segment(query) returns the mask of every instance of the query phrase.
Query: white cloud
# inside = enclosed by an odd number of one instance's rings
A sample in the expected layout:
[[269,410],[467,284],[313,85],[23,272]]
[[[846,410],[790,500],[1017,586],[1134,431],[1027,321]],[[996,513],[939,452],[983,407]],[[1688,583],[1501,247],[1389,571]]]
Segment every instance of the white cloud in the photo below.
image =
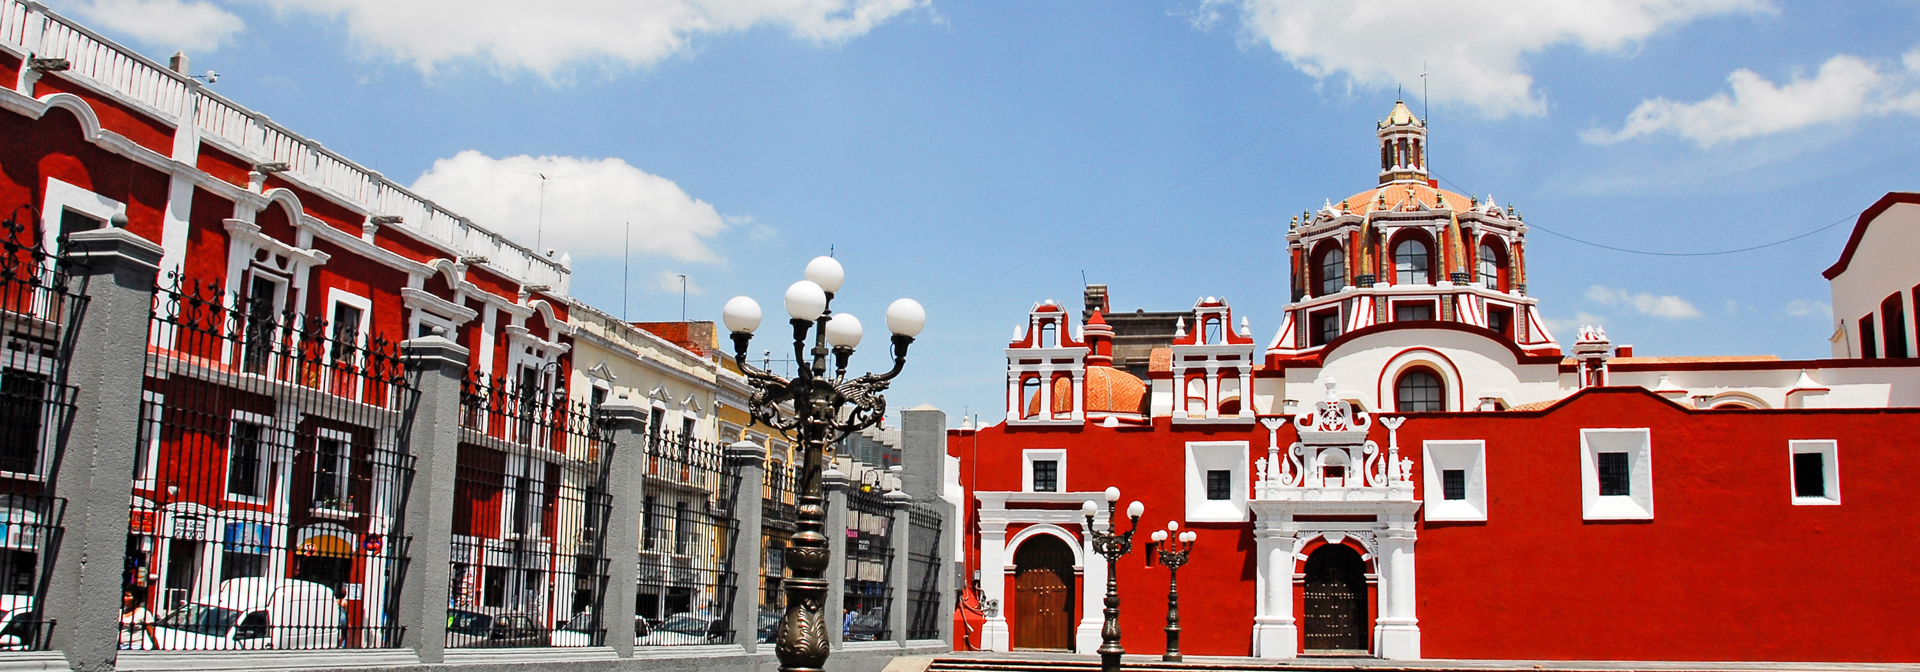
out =
[[1831,57],[1811,79],[1797,74],[1784,84],[1777,84],[1748,69],[1735,70],[1728,78],[1731,89],[1695,103],[1678,102],[1662,97],[1644,101],[1630,113],[1620,131],[1592,129],[1580,134],[1589,143],[1606,144],[1658,133],[1670,133],[1692,141],[1704,148],[1723,142],[1773,134],[1865,116],[1878,116],[1897,113],[1920,114],[1920,90],[1916,90],[1916,75],[1920,75],[1920,49],[1904,55],[1905,73],[1898,68],[1882,68],[1857,57],[1843,54]]
[[[721,258],[707,246],[707,240],[728,227],[713,206],[690,196],[671,180],[641,171],[618,158],[590,159],[551,156],[533,157],[524,155],[495,159],[472,149],[435,162],[410,188],[450,210],[523,244],[563,250],[577,256],[620,257],[630,222],[632,251],[694,262],[718,262]],[[547,176],[542,217],[541,174]]]
[[[665,292],[680,293],[683,287],[682,282],[683,274],[677,271],[669,269],[662,269],[652,276],[652,284],[655,289]],[[685,292],[690,295],[699,295],[704,294],[706,290],[689,276],[685,276]]]
[[1617,306],[1630,308],[1642,314],[1671,319],[1693,318],[1701,316],[1701,312],[1690,303],[1681,297],[1670,295],[1656,295],[1649,293],[1633,293],[1628,290],[1592,285],[1585,295],[1588,300],[1611,307]]
[[1466,104],[1495,119],[1514,113],[1536,115],[1546,112],[1545,100],[1534,92],[1524,57],[1561,45],[1574,45],[1591,52],[1620,53],[1660,30],[1710,15],[1770,10],[1768,0],[1582,0],[1578,2],[1541,2],[1537,0],[1459,0],[1445,3],[1422,0],[1357,0],[1345,2],[1299,2],[1291,0],[1204,0],[1189,20],[1202,30],[1217,19],[1221,6],[1237,9],[1247,36],[1270,45],[1299,70],[1320,79],[1342,73],[1359,86],[1383,90],[1397,84],[1411,91],[1421,91],[1423,67],[1431,73],[1433,100]]
[[190,55],[214,50],[246,27],[244,21],[234,14],[203,0],[88,0],[71,5],[72,12],[93,26],[112,33],[125,34],[139,41],[166,49],[186,51]]
[[569,65],[590,64],[648,65],[683,51],[696,36],[737,32],[763,26],[783,28],[794,37],[825,45],[856,37],[909,10],[927,6],[928,0],[569,0],[532,4],[521,0],[265,0],[281,10],[298,10],[342,19],[353,36],[363,45],[428,72],[449,61],[471,58],[486,60],[502,72],[530,71],[550,78]]
[[1822,302],[1797,299],[1787,303],[1784,309],[1785,314],[1791,317],[1818,317],[1830,321],[1832,313],[1831,305]]

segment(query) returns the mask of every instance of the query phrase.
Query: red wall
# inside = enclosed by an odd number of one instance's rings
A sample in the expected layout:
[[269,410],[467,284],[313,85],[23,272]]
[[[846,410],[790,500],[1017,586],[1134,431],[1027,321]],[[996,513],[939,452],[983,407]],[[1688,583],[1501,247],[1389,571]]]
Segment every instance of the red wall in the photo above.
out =
[[[1483,523],[1421,522],[1416,551],[1422,653],[1427,658],[1823,661],[1920,662],[1920,638],[1912,635],[1920,603],[1920,575],[1901,569],[1912,530],[1920,520],[1920,490],[1898,487],[1920,469],[1909,438],[1920,424],[1920,410],[1694,411],[1634,387],[1587,390],[1546,411],[1409,415],[1398,436],[1403,456],[1416,460],[1415,481],[1421,480],[1420,445],[1427,439],[1485,439],[1489,520]],[[1150,429],[993,427],[949,434],[949,453],[961,458],[960,479],[967,490],[1021,490],[1022,448],[1066,449],[1066,491],[1122,490],[1121,506],[1137,498],[1147,505],[1135,553],[1120,561],[1123,643],[1130,653],[1159,653],[1162,649],[1167,571],[1143,566],[1145,535],[1183,512],[1184,443],[1196,440],[1247,440],[1253,458],[1264,456],[1268,436],[1258,425],[1227,430],[1176,429],[1163,417]],[[1191,564],[1181,572],[1183,651],[1194,654],[1247,655],[1250,649],[1255,569],[1251,524],[1191,524],[1200,533]],[[1655,519],[1648,521],[1582,521],[1579,429],[1650,427]],[[1838,440],[1841,506],[1791,506],[1790,439]],[[978,507],[969,498],[968,548],[978,549]],[[1386,449],[1388,431],[1376,424],[1372,439]],[[1283,447],[1296,439],[1289,425],[1278,434]],[[1002,612],[1012,618],[1011,582]]]

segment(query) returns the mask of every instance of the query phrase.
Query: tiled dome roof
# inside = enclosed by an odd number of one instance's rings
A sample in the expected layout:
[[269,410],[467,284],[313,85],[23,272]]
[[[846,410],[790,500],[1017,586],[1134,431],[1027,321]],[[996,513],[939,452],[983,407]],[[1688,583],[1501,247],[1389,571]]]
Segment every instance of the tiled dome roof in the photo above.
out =
[[[1087,413],[1113,413],[1146,414],[1146,386],[1140,379],[1128,373],[1106,366],[1089,366],[1086,370],[1086,389],[1085,408]],[[1056,413],[1071,413],[1072,399],[1071,379],[1063,376],[1055,379],[1051,397],[1051,412]],[[1034,396],[1027,404],[1027,416],[1039,415],[1039,396]]]
[[[1429,209],[1438,209],[1442,207],[1458,212],[1465,212],[1473,201],[1468,196],[1416,182],[1393,182],[1373,189],[1369,189],[1354,195],[1333,206],[1336,211],[1349,211],[1354,214],[1364,214],[1380,211],[1400,211],[1405,210],[1410,198]],[[1385,206],[1380,205],[1384,194]]]

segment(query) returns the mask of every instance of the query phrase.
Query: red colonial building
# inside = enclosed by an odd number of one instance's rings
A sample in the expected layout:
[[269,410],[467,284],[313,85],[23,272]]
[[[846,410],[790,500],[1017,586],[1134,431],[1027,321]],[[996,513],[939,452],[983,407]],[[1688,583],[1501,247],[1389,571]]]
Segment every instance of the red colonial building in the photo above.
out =
[[[1036,304],[1007,347],[1006,421],[949,432],[949,454],[958,460],[975,615],[959,630],[977,648],[1093,651],[1099,644],[1107,563],[1091,549],[1081,502],[1102,506],[1096,529],[1133,499],[1146,504],[1134,552],[1117,563],[1125,647],[1131,654],[1163,651],[1168,570],[1147,561],[1147,534],[1175,520],[1198,539],[1179,580],[1184,653],[1272,658],[1349,653],[1394,658],[1920,662],[1920,641],[1911,636],[1920,579],[1872,550],[1920,525],[1920,491],[1901,485],[1920,464],[1910,439],[1920,426],[1920,360],[1897,357],[1788,361],[1773,357],[1639,357],[1595,326],[1580,327],[1569,349],[1551,335],[1526,289],[1525,221],[1514,207],[1440,189],[1426,176],[1424,124],[1399,103],[1377,127],[1381,153],[1379,185],[1292,221],[1284,237],[1293,259],[1292,300],[1264,348],[1221,296],[1201,297],[1189,311],[1114,313],[1105,286],[1088,287],[1078,316],[1053,301]],[[1863,272],[1874,278],[1900,273],[1883,263]],[[1123,493],[1114,507],[1101,494],[1111,486]]]
[[[396,346],[403,339],[443,334],[471,352],[454,553],[453,604],[509,607],[562,620],[577,601],[556,577],[574,571],[574,537],[554,532],[582,514],[579,477],[599,455],[561,410],[571,339],[567,321],[569,261],[516,244],[247,109],[187,75],[183,57],[164,68],[30,2],[0,5],[0,206],[20,230],[15,241],[56,256],[65,237],[91,228],[121,227],[162,247],[161,277],[148,348],[140,460],[129,481],[131,513],[124,589],[156,611],[208,597],[230,578],[295,578],[331,586],[346,600],[357,646],[383,645],[387,596],[406,553],[391,537],[411,467],[402,430],[410,390]],[[0,517],[16,523],[49,515],[15,496]],[[44,548],[14,536],[10,566],[30,563]],[[30,491],[39,471],[14,468],[0,474],[18,491]],[[32,334],[8,332],[5,352],[32,349]],[[7,381],[25,380],[20,358],[8,358]]]

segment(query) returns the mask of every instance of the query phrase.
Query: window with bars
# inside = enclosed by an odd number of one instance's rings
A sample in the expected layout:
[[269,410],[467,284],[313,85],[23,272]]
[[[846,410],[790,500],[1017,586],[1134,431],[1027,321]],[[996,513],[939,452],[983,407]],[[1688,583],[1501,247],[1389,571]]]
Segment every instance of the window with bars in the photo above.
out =
[[349,443],[337,437],[323,436],[316,439],[313,482],[314,488],[313,496],[315,505],[321,508],[342,511],[349,511],[351,460],[352,449]]
[[1212,501],[1229,500],[1231,496],[1232,474],[1231,470],[1207,470],[1206,475],[1206,498]]
[[228,459],[227,490],[230,495],[259,498],[264,495],[261,474],[265,451],[262,443],[266,429],[262,425],[249,422],[234,421],[228,441]]
[[1443,500],[1466,500],[1466,471],[1457,469],[1442,470]]
[[1058,462],[1054,460],[1037,460],[1032,463],[1033,478],[1032,489],[1035,492],[1058,492]]
[[1794,497],[1818,498],[1827,497],[1824,455],[1817,452],[1793,453],[1793,463]]
[[1596,456],[1600,496],[1631,496],[1630,473],[1630,454],[1625,452],[1598,452]]

